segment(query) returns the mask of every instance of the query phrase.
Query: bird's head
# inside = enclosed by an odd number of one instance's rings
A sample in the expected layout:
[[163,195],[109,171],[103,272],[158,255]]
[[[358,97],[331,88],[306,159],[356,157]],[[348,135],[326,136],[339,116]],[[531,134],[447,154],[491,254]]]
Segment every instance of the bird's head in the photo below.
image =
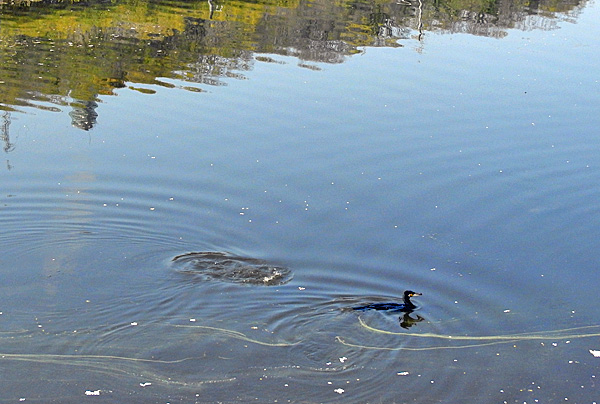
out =
[[423,293],[419,293],[409,290],[408,290],[404,292],[404,296],[407,297],[421,296],[422,294]]

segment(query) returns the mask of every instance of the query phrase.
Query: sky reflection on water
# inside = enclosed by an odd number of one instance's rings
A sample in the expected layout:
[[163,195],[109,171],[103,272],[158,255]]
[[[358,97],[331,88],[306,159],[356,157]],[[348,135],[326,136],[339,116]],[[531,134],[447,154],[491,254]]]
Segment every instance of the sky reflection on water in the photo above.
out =
[[[413,5],[351,3],[353,7],[330,6],[347,14],[324,14],[322,3],[312,15],[307,5],[225,3],[211,28],[224,34],[188,39],[197,30],[151,26],[161,35],[119,37],[118,45],[91,41],[116,33],[106,29],[76,31],[90,48],[62,52],[75,37],[46,39],[28,34],[8,35],[22,17],[39,30],[28,8],[4,8],[1,29],[3,47],[4,166],[0,171],[0,240],[4,252],[0,260],[1,399],[76,403],[90,395],[104,402],[433,402],[595,402],[597,394],[597,314],[598,210],[600,170],[597,6],[561,4],[556,13],[542,5],[524,19],[495,24],[510,13],[495,11],[495,18],[469,24],[471,11],[450,15],[435,28],[432,18],[420,38]],[[292,271],[288,283],[264,287],[186,276],[171,263],[174,257],[194,251],[219,251],[246,258],[241,261],[274,263]],[[399,314],[358,313],[347,309],[368,302],[396,301],[405,288],[424,293],[413,316],[425,319],[403,329]],[[138,3],[32,5],[48,20],[70,8],[95,20],[94,27],[112,26],[114,9],[129,11]],[[181,22],[180,13],[208,20],[208,3],[151,3],[159,20]],[[259,29],[246,36],[246,27],[271,28],[292,10],[310,14],[315,20],[299,18],[287,36],[278,28],[265,44],[251,40]],[[293,38],[292,32],[306,32],[301,40],[330,44],[321,16],[328,15],[337,48],[286,42],[276,49],[277,38]],[[381,15],[366,19],[378,7],[392,17],[398,28],[380,44]],[[517,30],[528,18],[553,29]],[[241,18],[249,7],[265,18],[246,21]],[[454,24],[471,26],[471,34],[456,34]],[[23,60],[52,61],[53,67],[28,64]],[[486,27],[507,35],[477,35]],[[147,21],[146,13],[132,14],[130,20]],[[241,9],[225,16],[230,4]],[[353,40],[341,45],[349,31]]]

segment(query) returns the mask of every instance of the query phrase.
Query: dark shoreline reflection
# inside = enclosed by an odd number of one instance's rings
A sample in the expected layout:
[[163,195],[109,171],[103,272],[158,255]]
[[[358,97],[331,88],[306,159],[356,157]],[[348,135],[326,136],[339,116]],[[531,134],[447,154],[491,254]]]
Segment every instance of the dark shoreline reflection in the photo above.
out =
[[[530,3],[503,0],[471,2],[405,0],[386,2],[347,1],[334,3],[327,1],[262,0],[254,2],[232,1],[102,1],[72,2],[0,0],[0,87],[0,110],[11,111],[26,106],[55,111],[70,107],[73,125],[84,130],[93,129],[97,117],[96,108],[100,96],[115,94],[114,90],[134,83],[174,87],[158,78],[176,78],[190,83],[185,89],[201,92],[203,86],[225,86],[225,79],[240,78],[258,62],[281,62],[263,54],[298,58],[300,67],[315,68],[310,62],[341,63],[350,55],[358,53],[365,47],[400,47],[409,41],[421,41],[427,32],[450,33],[459,32],[498,38],[505,36],[507,29],[556,29],[559,20],[574,20],[585,3],[571,0],[555,2],[541,1]],[[141,92],[153,92],[140,88],[132,88]]]

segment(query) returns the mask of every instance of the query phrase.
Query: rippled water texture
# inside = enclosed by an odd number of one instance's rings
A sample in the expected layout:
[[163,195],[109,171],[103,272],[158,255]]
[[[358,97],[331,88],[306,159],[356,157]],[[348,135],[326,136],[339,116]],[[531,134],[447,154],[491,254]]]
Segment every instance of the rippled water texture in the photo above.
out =
[[[282,403],[598,403],[600,333],[597,282],[600,253],[600,162],[599,5],[588,2],[446,2],[212,1],[4,2],[0,4],[0,258],[0,402],[79,403],[89,400],[108,403]],[[352,310],[371,303],[401,302],[404,289],[419,292],[412,313]]]

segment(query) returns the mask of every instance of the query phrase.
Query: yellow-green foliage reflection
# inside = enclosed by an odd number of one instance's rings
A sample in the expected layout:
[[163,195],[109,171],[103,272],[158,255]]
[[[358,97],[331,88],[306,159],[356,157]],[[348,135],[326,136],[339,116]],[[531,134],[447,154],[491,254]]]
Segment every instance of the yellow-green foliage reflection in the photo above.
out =
[[[127,87],[127,82],[160,85],[159,77],[178,78],[203,85],[223,85],[223,78],[241,77],[255,62],[255,53],[280,54],[314,62],[338,63],[367,46],[401,46],[403,40],[423,37],[414,31],[431,30],[456,31],[501,37],[506,29],[522,22],[533,6],[519,2],[503,4],[487,0],[407,1],[400,2],[380,0],[369,2],[351,0],[327,1],[276,0],[246,1],[163,1],[156,2],[126,0],[110,2],[60,2],[26,1],[0,2],[0,78],[0,108],[10,110],[11,106],[28,105],[49,109],[48,103],[66,106],[78,102],[89,103],[97,100],[98,96],[114,94],[115,89]],[[567,11],[573,7],[571,2],[536,3],[536,16]],[[551,24],[540,24],[538,28],[551,28]]]

